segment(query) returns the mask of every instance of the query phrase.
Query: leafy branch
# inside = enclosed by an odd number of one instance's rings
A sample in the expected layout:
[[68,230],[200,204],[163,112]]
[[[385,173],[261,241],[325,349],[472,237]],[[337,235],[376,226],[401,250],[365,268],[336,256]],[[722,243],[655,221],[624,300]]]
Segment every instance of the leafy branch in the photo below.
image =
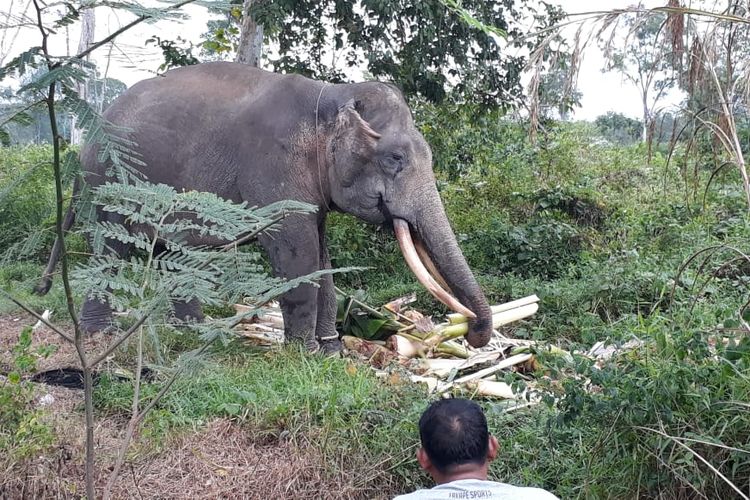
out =
[[[93,3],[66,4],[67,12],[50,27],[45,24],[44,13],[50,7],[39,0],[32,0],[40,44],[26,50],[0,69],[0,80],[12,74],[22,76],[32,68],[43,66],[47,71],[38,73],[19,89],[18,94],[39,96],[4,119],[3,126],[38,105],[46,105],[52,140],[52,172],[55,188],[55,232],[60,251],[61,274],[67,312],[72,324],[72,336],[2,289],[1,294],[45,324],[63,340],[74,345],[83,372],[85,424],[85,473],[87,498],[96,498],[94,434],[93,370],[134,335],[138,336],[136,388],[131,421],[116,464],[103,494],[107,498],[120,470],[133,433],[148,412],[157,405],[184,369],[178,367],[146,407],[140,409],[140,368],[143,363],[143,327],[166,323],[163,318],[171,312],[172,302],[196,299],[218,304],[228,296],[244,293],[255,296],[284,291],[316,277],[304,277],[287,283],[262,278],[253,253],[229,258],[220,256],[249,241],[290,215],[310,212],[311,206],[289,202],[259,209],[230,203],[206,193],[178,193],[171,187],[145,183],[137,170],[143,163],[125,131],[110,124],[77,93],[77,85],[87,79],[96,68],[82,59],[143,21],[176,16],[182,6],[199,1],[185,0],[160,9],[149,9],[132,2],[102,2],[96,3],[136,13],[137,18],[72,57],[56,57],[50,51],[49,38],[54,29],[77,21],[82,10],[95,7]],[[65,200],[63,182],[62,139],[58,125],[59,107],[75,116],[87,142],[99,146],[98,160],[110,164],[107,174],[116,179],[130,181],[126,184],[108,183],[94,190],[91,202],[102,211],[124,215],[126,224],[98,223],[88,228],[95,251],[88,264],[72,269],[65,241],[67,230],[64,214]],[[85,335],[78,315],[74,290],[87,290],[86,295],[101,298],[121,307],[134,303],[136,321],[99,353],[87,352]],[[193,231],[229,241],[219,252],[204,248],[191,248],[184,244],[182,235]],[[134,244],[149,254],[145,261],[136,257],[123,261],[107,253],[106,240]],[[169,252],[156,256],[156,241],[166,241]],[[204,345],[196,354],[204,353],[219,336],[204,337]],[[149,233],[132,233],[131,223],[150,227]]]

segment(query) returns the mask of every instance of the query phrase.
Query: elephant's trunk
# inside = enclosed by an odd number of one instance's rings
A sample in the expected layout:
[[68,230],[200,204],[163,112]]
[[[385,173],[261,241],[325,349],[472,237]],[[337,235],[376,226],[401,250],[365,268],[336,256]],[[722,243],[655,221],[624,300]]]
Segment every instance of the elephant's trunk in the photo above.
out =
[[[455,311],[461,313],[470,318],[467,339],[470,345],[480,348],[489,342],[492,331],[492,319],[490,307],[476,280],[468,266],[452,231],[436,190],[429,195],[430,201],[421,205],[422,209],[417,211],[414,219],[407,224],[404,220],[393,218],[394,228],[406,260],[421,283],[442,302]],[[410,243],[411,237],[409,229],[413,231],[417,241],[416,247]],[[437,283],[441,281],[449,286],[447,291]],[[422,241],[425,248],[419,248]]]

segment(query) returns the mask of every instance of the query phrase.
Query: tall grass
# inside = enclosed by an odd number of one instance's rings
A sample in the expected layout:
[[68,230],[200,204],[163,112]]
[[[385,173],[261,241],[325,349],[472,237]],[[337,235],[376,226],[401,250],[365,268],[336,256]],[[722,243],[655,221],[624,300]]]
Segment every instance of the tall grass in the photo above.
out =
[[[558,398],[546,405],[506,414],[502,403],[483,402],[493,432],[499,436],[503,449],[491,472],[497,480],[542,486],[565,498],[645,498],[737,497],[735,486],[747,494],[750,459],[750,418],[745,406],[750,394],[750,350],[740,329],[740,310],[747,299],[747,270],[739,264],[722,268],[721,256],[703,266],[698,259],[678,272],[692,254],[711,244],[747,249],[750,227],[737,170],[717,176],[703,206],[686,203],[679,172],[667,169],[667,190],[662,189],[667,156],[658,151],[647,166],[643,145],[621,146],[602,141],[595,129],[583,123],[554,126],[534,144],[521,140],[523,128],[501,121],[496,127],[508,135],[508,143],[464,145],[478,156],[452,181],[448,172],[438,172],[441,194],[463,250],[492,302],[537,292],[542,306],[533,320],[503,332],[507,335],[543,339],[583,353],[599,340],[617,345],[636,340],[636,348],[597,365],[577,355],[573,365],[546,364],[550,392]],[[356,470],[361,483],[391,494],[430,484],[413,459],[418,416],[430,399],[399,376],[382,381],[365,367],[343,359],[312,357],[293,350],[261,354],[235,343],[213,351],[211,363],[177,384],[146,420],[136,450],[151,457],[169,445],[171,437],[215,418],[231,418],[258,442],[272,443],[282,439],[319,451],[332,477]],[[368,265],[367,272],[339,276],[338,282],[347,289],[364,288],[376,304],[417,289],[387,233],[342,215],[329,221],[333,257],[342,265]],[[94,396],[97,410],[113,417],[128,416],[132,386],[112,376],[102,378]],[[172,331],[162,336],[160,355],[168,358],[195,347],[197,339]],[[430,133],[446,134],[471,126],[470,118],[451,115]],[[21,272],[8,265],[2,271],[8,284],[32,273],[33,261]],[[441,313],[429,297],[421,296],[418,306],[426,312]],[[146,382],[141,389],[146,403],[157,388]],[[158,354],[147,348],[147,362],[160,366]],[[126,356],[116,358],[116,364],[132,369]],[[567,228],[564,241],[553,237],[560,228]],[[705,168],[697,173],[705,182],[712,173]],[[544,231],[544,237],[533,239],[534,231]],[[438,145],[443,139],[427,136]]]

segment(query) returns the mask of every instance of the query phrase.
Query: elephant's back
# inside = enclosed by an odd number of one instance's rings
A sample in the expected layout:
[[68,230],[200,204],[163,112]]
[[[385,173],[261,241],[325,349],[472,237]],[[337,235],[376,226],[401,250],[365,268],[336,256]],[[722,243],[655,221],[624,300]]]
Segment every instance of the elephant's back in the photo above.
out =
[[160,76],[139,82],[123,93],[104,113],[105,119],[118,126],[129,127],[136,133],[141,129],[154,125],[189,133],[194,129],[204,129],[212,126],[217,121],[225,122],[263,102],[277,100],[274,96],[281,88],[286,93],[305,93],[306,87],[314,86],[317,82],[295,75],[280,75],[242,64],[227,62],[213,62],[174,69]]
[[[105,120],[115,126],[115,135],[124,135],[133,146],[136,155],[145,166],[136,166],[152,182],[169,184],[178,189],[211,191],[227,198],[239,200],[236,183],[238,165],[245,169],[255,156],[247,152],[262,151],[267,155],[274,149],[285,149],[284,139],[297,124],[305,119],[298,110],[307,107],[323,84],[297,75],[280,75],[237,63],[213,62],[171,70],[164,75],[137,83],[120,96],[104,113]],[[97,160],[99,145],[84,147],[82,159],[86,171],[97,175],[89,175],[89,182],[96,184],[105,179],[108,163],[100,164]],[[249,168],[266,168],[261,164]]]

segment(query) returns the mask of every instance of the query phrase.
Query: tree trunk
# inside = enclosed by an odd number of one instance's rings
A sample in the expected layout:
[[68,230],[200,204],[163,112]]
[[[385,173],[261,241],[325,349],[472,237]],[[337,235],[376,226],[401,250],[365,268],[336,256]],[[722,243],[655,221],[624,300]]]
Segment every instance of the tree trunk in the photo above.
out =
[[263,25],[256,23],[251,13],[251,9],[253,5],[258,0],[244,0],[242,22],[239,46],[237,50],[236,62],[247,64],[254,67],[260,67],[263,42]]
[[[80,53],[87,49],[94,42],[95,28],[95,12],[92,8],[84,10],[81,22],[81,34],[76,54]],[[80,144],[83,131],[76,126],[76,119],[72,116],[70,126],[70,140],[71,144]],[[87,81],[77,83],[76,89],[80,98],[87,101]],[[88,60],[88,56],[85,58]]]
[[648,138],[648,133],[650,118],[650,114],[647,101],[647,94],[643,93],[642,96],[643,115],[642,130],[642,142],[647,142]]

